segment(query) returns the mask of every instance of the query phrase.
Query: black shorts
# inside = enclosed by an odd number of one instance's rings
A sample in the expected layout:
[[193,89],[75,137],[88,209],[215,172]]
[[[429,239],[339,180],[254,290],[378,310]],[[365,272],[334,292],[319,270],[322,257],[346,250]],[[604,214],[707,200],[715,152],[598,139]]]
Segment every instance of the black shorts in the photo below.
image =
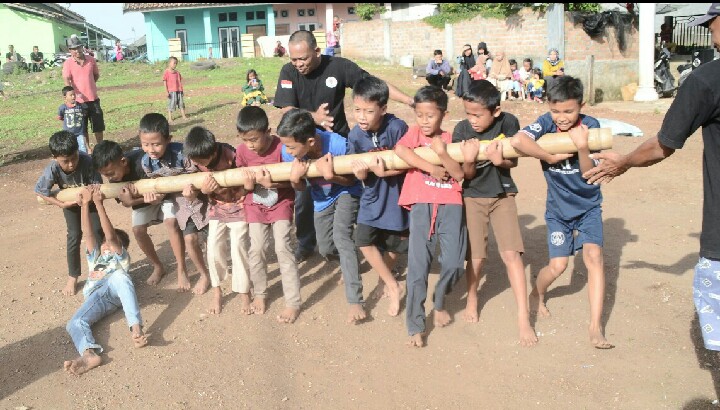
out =
[[105,126],[102,108],[101,109],[99,97],[97,100],[85,102],[88,111],[88,119],[92,128],[92,132],[102,132],[105,130]]
[[207,235],[209,229],[209,225],[205,225],[202,229],[198,229],[195,223],[192,219],[193,218],[189,218],[185,227],[182,231],[183,231],[183,236],[189,235],[197,233],[200,234]]
[[358,223],[355,230],[355,242],[357,247],[375,246],[384,251],[400,254],[408,254],[408,245],[409,231],[395,231],[382,229]]

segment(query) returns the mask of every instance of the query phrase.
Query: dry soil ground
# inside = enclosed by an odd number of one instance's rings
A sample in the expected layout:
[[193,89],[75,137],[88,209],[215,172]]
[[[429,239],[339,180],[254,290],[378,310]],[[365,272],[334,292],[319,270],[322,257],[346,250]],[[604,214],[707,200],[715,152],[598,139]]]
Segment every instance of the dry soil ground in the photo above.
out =
[[[295,325],[280,325],[273,319],[283,305],[277,268],[271,265],[270,310],[263,316],[240,316],[238,297],[226,296],[224,312],[219,317],[205,314],[211,297],[176,292],[173,259],[165,233],[159,226],[151,230],[161,256],[172,271],[157,288],[144,284],[151,270],[137,244],[131,244],[132,272],[151,345],[133,350],[121,311],[96,324],[95,335],[106,350],[104,365],[79,378],[63,372],[62,361],[77,356],[64,325],[82,301],[82,296],[66,297],[59,292],[65,282],[65,223],[58,208],[38,205],[31,189],[48,158],[33,159],[0,167],[0,278],[0,408],[409,408],[643,408],[705,408],[717,397],[716,362],[699,347],[691,291],[692,269],[697,259],[702,204],[702,142],[698,133],[671,158],[651,168],[633,170],[603,188],[607,293],[604,316],[607,338],[618,346],[612,350],[595,350],[588,342],[587,329],[589,313],[586,291],[586,271],[579,256],[548,294],[552,318],[535,322],[540,341],[535,348],[518,346],[513,297],[494,244],[480,291],[481,304],[480,323],[469,324],[462,321],[466,290],[462,280],[449,297],[449,309],[455,320],[448,328],[430,330],[427,348],[417,349],[405,347],[404,309],[399,317],[386,316],[387,300],[369,301],[370,320],[357,326],[345,325],[346,304],[338,267],[314,257],[301,264],[303,309]],[[546,263],[544,211],[546,186],[537,160],[523,159],[513,174],[521,192],[518,199],[528,277]],[[668,101],[654,104],[604,104],[584,110],[594,116],[622,120],[639,126],[648,137],[659,130]],[[210,126],[223,141],[238,143],[232,131],[238,101],[231,101],[209,115],[189,107],[190,120]],[[518,115],[523,126],[543,112],[547,105],[507,102],[503,108]],[[109,202],[110,218],[121,228],[130,229],[129,211]],[[463,116],[461,102],[454,98],[445,125],[449,131]],[[615,150],[625,153],[638,145],[644,138],[615,137]],[[365,295],[373,289],[378,276],[364,264]],[[413,117],[409,109],[392,102],[390,111],[411,122]],[[391,81],[411,83],[411,77],[388,77]],[[277,124],[278,112],[270,107],[272,125]],[[109,138],[128,139],[133,130]],[[429,285],[433,287],[438,275],[432,274]]]

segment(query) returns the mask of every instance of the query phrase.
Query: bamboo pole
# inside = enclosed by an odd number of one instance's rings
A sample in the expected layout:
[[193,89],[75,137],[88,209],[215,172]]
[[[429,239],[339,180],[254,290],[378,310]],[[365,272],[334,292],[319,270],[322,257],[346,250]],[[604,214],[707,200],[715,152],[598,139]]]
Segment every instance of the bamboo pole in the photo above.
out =
[[[139,194],[154,192],[159,193],[170,193],[181,192],[187,184],[193,184],[196,188],[201,186],[208,172],[198,172],[189,174],[140,180],[133,182]],[[408,164],[397,156],[392,150],[333,157],[334,172],[339,175],[352,174],[352,162],[356,160],[364,161],[369,165],[373,163],[376,156],[380,156],[385,162],[387,170],[408,169]],[[537,142],[543,149],[552,154],[578,152],[568,133],[564,132],[545,135]],[[590,150],[595,151],[612,148],[612,133],[608,127],[598,129],[590,129],[588,142]],[[244,181],[242,167],[218,172],[211,172],[219,185],[224,187],[241,186]],[[272,180],[276,182],[289,180],[291,163],[279,163],[264,166],[270,172]],[[122,188],[130,182],[101,184],[101,190],[106,198],[117,198]],[[55,197],[62,201],[74,201],[82,188],[77,187],[60,190]],[[442,164],[436,154],[428,147],[415,148],[416,153],[424,159],[434,164]],[[524,155],[516,151],[511,145],[509,139],[501,139],[503,158],[516,158]],[[463,157],[460,143],[447,144],[447,152],[455,161],[463,162]],[[490,141],[482,141],[477,160],[487,160],[485,150]],[[322,176],[312,162],[306,176],[310,178]],[[37,196],[39,203],[46,203],[43,199]],[[246,169],[260,169],[259,165]]]

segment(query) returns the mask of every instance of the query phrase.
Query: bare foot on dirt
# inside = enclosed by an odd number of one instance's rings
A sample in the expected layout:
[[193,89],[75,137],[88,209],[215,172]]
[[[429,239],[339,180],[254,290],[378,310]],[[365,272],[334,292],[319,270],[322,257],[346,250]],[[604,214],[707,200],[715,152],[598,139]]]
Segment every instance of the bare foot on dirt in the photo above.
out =
[[394,287],[390,286],[386,286],[387,291],[390,301],[388,309],[388,314],[393,317],[398,315],[400,310],[400,304],[402,299],[404,295],[404,289],[396,283]]
[[161,266],[155,266],[153,271],[149,278],[146,281],[147,284],[153,286],[158,285],[166,273],[163,267]]
[[264,297],[255,297],[251,304],[250,308],[252,313],[255,314],[261,315],[265,313],[266,308],[265,299]]
[[357,324],[366,318],[367,314],[362,304],[351,304],[348,312],[347,323],[350,324]]
[[212,294],[213,292],[211,303],[208,309],[208,313],[213,314],[220,314],[222,311],[222,291],[219,286],[212,289]]
[[550,312],[547,308],[544,301],[541,298],[537,290],[537,288],[533,288],[529,296],[529,304],[530,312],[536,312],[538,317],[547,318],[551,316]]
[[68,296],[74,296],[76,293],[77,278],[70,276],[68,278],[65,286],[62,290],[63,295]]
[[473,297],[468,294],[467,300],[466,307],[463,313],[463,317],[466,322],[473,323],[478,323],[479,319],[477,304],[477,296]]
[[286,307],[276,318],[278,322],[291,324],[295,321],[299,314],[300,308]]
[[131,337],[135,348],[142,348],[148,344],[148,339],[146,334],[144,334],[140,325],[134,325],[132,328],[132,332]]
[[611,349],[615,347],[614,345],[607,341],[604,336],[601,328],[596,328],[590,327],[589,330],[590,340],[593,346],[598,349]]
[[425,346],[424,335],[423,333],[417,333],[419,334],[412,335],[406,344],[407,346],[412,347],[420,348]]
[[450,315],[448,311],[444,310],[434,310],[434,313],[433,322],[436,327],[444,327],[450,324],[452,320]]
[[241,305],[240,310],[241,314],[249,315],[253,313],[253,310],[251,305],[251,301],[249,293],[241,293],[239,294]]
[[189,280],[186,272],[178,272],[178,286],[177,291],[180,292],[186,292],[190,290],[191,288],[190,282]]
[[210,284],[209,277],[205,275],[201,274],[199,279],[192,291],[193,294],[197,295],[201,295],[207,292],[209,288]]
[[98,366],[102,363],[102,358],[98,355],[91,349],[86,349],[83,355],[73,360],[65,361],[64,364],[64,370],[74,375],[78,376]]
[[519,342],[521,346],[526,347],[531,347],[536,345],[538,341],[537,333],[526,319],[520,323],[518,323],[519,331]]

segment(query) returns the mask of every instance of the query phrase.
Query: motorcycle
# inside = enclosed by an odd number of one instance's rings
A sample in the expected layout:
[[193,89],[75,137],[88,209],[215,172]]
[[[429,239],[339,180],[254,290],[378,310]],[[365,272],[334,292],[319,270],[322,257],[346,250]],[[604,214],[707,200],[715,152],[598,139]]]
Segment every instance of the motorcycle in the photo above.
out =
[[687,77],[691,74],[693,70],[699,67],[702,63],[699,57],[699,52],[695,51],[692,55],[692,60],[687,63],[688,64],[679,65],[677,69],[679,74],[678,83],[678,89],[682,85]]
[[659,51],[655,64],[654,75],[655,79],[654,84],[659,97],[672,97],[676,90],[675,83],[675,79],[671,73],[669,61],[671,54],[663,42]]

